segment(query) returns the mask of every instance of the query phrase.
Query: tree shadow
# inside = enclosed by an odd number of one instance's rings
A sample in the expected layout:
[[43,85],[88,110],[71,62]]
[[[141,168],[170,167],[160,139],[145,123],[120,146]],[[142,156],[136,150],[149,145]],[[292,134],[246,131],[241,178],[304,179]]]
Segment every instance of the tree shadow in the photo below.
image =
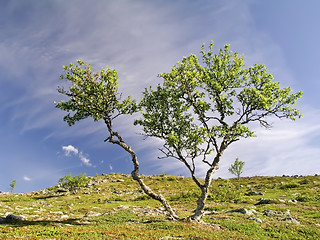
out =
[[52,198],[64,196],[65,195],[49,195],[45,196],[34,196],[32,197],[36,200],[43,200]]
[[68,225],[66,224],[73,225],[86,225],[89,223],[84,223],[81,218],[72,218],[74,219],[69,219],[58,221],[60,220],[6,220],[6,219],[1,222],[0,221],[0,225],[5,225],[11,227],[20,227],[37,225],[42,226],[51,226]]

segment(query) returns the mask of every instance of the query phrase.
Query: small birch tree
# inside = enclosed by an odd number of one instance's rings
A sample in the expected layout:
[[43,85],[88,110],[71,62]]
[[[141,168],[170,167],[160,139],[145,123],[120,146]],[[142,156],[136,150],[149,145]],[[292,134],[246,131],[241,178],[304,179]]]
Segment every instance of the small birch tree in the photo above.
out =
[[16,180],[13,180],[10,185],[11,192],[12,194],[16,185]]
[[232,164],[228,170],[229,170],[229,172],[236,176],[238,180],[238,187],[240,187],[240,177],[243,172],[243,168],[245,164],[245,162],[241,161],[237,158],[236,158],[235,162]]

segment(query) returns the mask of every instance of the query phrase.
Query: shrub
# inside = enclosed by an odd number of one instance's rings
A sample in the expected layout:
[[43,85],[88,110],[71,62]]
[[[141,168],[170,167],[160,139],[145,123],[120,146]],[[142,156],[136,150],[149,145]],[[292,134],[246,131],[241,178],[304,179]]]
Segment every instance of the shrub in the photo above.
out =
[[314,193],[306,192],[302,192],[304,193],[300,193],[296,198],[297,201],[302,202],[319,201],[320,199],[320,193]]
[[295,188],[299,187],[299,185],[294,183],[290,183],[285,185],[284,185],[279,188],[282,189],[286,189]]
[[209,194],[208,199],[212,200],[216,202],[239,202],[243,200],[244,196],[244,191],[236,187],[231,183],[230,183],[229,179],[226,179],[224,184],[219,186],[218,188],[214,190]]
[[183,200],[188,202],[193,201],[200,196],[200,192],[197,190],[188,190],[190,191],[179,193],[181,194],[174,195],[169,197],[171,198],[168,198],[172,201],[181,201]]
[[89,182],[90,181],[88,177],[87,177],[85,173],[84,174],[80,174],[73,177],[72,176],[71,174],[67,175],[62,178],[59,179],[59,184],[62,185],[60,186],[69,190],[76,190],[86,186]]

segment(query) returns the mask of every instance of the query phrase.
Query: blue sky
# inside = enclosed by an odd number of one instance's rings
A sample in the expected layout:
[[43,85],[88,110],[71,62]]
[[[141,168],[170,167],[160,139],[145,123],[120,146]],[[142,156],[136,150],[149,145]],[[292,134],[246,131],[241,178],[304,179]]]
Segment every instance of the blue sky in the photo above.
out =
[[[215,40],[215,50],[230,42],[232,50],[244,55],[247,67],[257,63],[265,64],[281,86],[304,91],[303,97],[297,105],[305,117],[295,122],[275,120],[272,130],[266,130],[255,126],[258,137],[237,142],[226,151],[215,177],[231,177],[228,168],[236,157],[246,162],[243,175],[320,174],[320,133],[319,80],[320,28],[319,1],[279,0],[262,1],[254,0],[233,1],[215,0],[181,0],[177,1],[161,0],[116,0],[112,1],[84,0],[49,0],[45,1],[29,0],[2,1],[0,11],[0,147],[1,158],[0,191],[9,191],[9,185],[13,179],[17,179],[16,192],[25,192],[37,190],[57,184],[58,179],[70,173],[74,174],[85,173],[91,175],[114,172],[130,173],[132,168],[129,156],[118,147],[103,142],[107,135],[104,124],[87,119],[70,128],[62,119],[64,113],[54,107],[53,102],[61,99],[56,90],[61,83],[59,77],[62,72],[62,66],[81,59],[90,64],[97,70],[106,66],[116,69],[119,75],[120,92],[138,99],[145,87],[154,86],[161,81],[156,75],[168,71],[178,61],[192,53],[198,54],[203,43],[209,44],[211,40]],[[133,119],[123,118],[114,124],[128,142],[137,152],[143,174],[159,174],[164,173],[189,176],[182,163],[172,160],[158,160],[160,142],[153,139],[142,140],[140,129],[132,125]],[[202,176],[206,169],[199,167],[198,176]]]

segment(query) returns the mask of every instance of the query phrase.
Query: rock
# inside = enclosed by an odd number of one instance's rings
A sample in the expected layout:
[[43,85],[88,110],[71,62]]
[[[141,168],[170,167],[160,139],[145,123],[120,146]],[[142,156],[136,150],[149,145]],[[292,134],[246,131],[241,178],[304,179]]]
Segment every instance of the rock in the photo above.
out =
[[278,212],[271,210],[265,210],[264,213],[265,216],[278,216],[287,217],[284,219],[292,218],[290,212],[290,210],[288,210],[285,212]]
[[254,210],[252,209],[250,210],[248,210],[245,208],[239,208],[241,209],[236,209],[228,211],[227,213],[241,213],[247,215],[254,215],[258,213]]
[[278,213],[272,210],[265,210],[264,213],[264,215],[269,216],[273,216],[277,214]]
[[63,193],[68,192],[68,190],[63,188],[59,188],[58,190],[57,188],[57,193]]
[[94,212],[90,211],[86,214],[86,217],[96,217],[101,215],[102,214],[98,212]]
[[217,211],[210,211],[212,212],[207,211],[206,213],[205,211],[205,215],[213,215],[217,214]]
[[252,195],[259,195],[263,196],[264,194],[264,193],[253,191],[252,191],[247,194]]
[[13,221],[23,221],[26,219],[22,216],[15,215],[11,214],[8,214],[5,219],[5,221],[10,221],[8,222]]
[[249,216],[248,220],[252,220],[258,223],[262,223],[262,220],[258,218],[250,217]]
[[259,202],[255,205],[268,204],[277,204],[281,202],[285,202],[285,200],[281,199],[259,199]]
[[220,230],[221,228],[219,225],[215,224],[210,224],[211,226],[212,227],[217,230]]
[[271,200],[269,199],[260,199],[258,203],[255,205],[265,204],[269,204]]
[[117,208],[122,209],[129,209],[129,206],[125,205],[121,205]]
[[282,221],[283,221],[296,224],[299,225],[300,225],[300,222],[295,219],[291,217],[288,217],[281,220]]
[[79,225],[88,225],[93,224],[91,222],[87,221],[82,221],[78,220],[74,222]]
[[177,237],[163,236],[165,237],[161,237],[160,240],[172,240],[183,239],[185,239],[181,237]]

